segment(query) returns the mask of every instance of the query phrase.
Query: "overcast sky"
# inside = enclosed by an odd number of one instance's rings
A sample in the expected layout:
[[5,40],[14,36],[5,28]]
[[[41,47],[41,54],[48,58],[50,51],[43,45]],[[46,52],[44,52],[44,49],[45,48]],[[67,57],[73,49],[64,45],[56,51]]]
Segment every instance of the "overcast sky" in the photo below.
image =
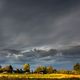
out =
[[0,0],[0,49],[11,49],[22,50],[37,47],[43,48],[45,47],[52,48],[56,48],[63,47],[67,45],[75,45],[80,44],[80,0]]
[[10,48],[15,49],[15,48],[19,49],[31,47],[36,47],[51,46],[55,47],[56,46],[72,44],[79,43],[80,41],[80,1],[78,0],[0,0],[0,48]]

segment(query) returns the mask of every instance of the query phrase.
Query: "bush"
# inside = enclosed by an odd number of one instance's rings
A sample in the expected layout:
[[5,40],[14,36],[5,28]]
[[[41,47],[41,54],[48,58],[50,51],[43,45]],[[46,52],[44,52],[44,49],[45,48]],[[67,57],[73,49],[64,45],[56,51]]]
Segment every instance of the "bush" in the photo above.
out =
[[44,66],[40,66],[36,68],[34,72],[37,73],[46,73],[46,67]]

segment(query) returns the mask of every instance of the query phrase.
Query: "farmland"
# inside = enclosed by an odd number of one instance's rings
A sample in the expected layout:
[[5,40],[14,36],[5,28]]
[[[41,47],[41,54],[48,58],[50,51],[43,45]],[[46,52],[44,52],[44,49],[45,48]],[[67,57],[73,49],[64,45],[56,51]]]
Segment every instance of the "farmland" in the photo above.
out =
[[73,66],[73,70],[57,70],[51,66],[39,66],[33,71],[30,70],[30,65],[28,64],[24,64],[22,69],[17,68],[16,70],[14,69],[12,65],[4,66],[5,67],[0,67],[0,80],[80,80],[80,64],[78,63],[77,63]]
[[80,75],[76,75],[68,74],[0,74],[0,80],[47,80],[45,79],[50,80],[80,80]]

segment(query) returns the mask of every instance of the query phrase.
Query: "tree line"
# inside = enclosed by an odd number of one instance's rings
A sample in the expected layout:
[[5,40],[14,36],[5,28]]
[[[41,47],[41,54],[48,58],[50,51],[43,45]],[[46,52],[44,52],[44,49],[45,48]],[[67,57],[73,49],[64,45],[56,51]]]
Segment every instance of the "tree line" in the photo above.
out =
[[18,68],[14,70],[12,66],[13,65],[3,66],[5,67],[0,66],[0,73],[28,73],[26,74],[30,73],[28,74],[32,73],[30,74],[35,73],[46,74],[57,73],[70,74],[80,74],[80,63],[76,63],[73,67],[73,69],[71,70],[57,70],[51,66],[41,66],[35,67],[37,68],[33,71],[30,70],[30,64],[24,64],[22,69],[18,69]]

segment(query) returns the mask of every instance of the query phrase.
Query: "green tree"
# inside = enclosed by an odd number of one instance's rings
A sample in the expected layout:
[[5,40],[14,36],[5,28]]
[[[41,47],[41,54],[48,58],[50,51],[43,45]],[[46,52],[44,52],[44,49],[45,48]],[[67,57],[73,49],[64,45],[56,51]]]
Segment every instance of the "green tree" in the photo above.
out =
[[0,66],[0,70],[2,68],[1,64]]
[[28,64],[24,64],[23,66],[23,70],[26,72],[30,72],[30,65]]
[[3,71],[8,71],[6,72],[12,73],[13,69],[14,68],[10,65],[5,67],[4,66]]
[[15,73],[20,73],[20,70],[17,68],[16,67]]
[[23,73],[23,70],[22,69],[18,70],[21,72],[19,73]]
[[59,72],[57,73],[66,74],[66,71],[68,70],[62,69],[57,71]]
[[46,70],[47,70],[47,73],[53,73],[53,67],[52,66],[48,66]]
[[0,73],[4,72],[3,71],[1,64],[0,67]]
[[78,63],[76,63],[73,67],[74,70],[76,71],[80,71],[80,64]]
[[40,66],[36,68],[34,72],[37,73],[46,73],[46,67],[44,66]]

